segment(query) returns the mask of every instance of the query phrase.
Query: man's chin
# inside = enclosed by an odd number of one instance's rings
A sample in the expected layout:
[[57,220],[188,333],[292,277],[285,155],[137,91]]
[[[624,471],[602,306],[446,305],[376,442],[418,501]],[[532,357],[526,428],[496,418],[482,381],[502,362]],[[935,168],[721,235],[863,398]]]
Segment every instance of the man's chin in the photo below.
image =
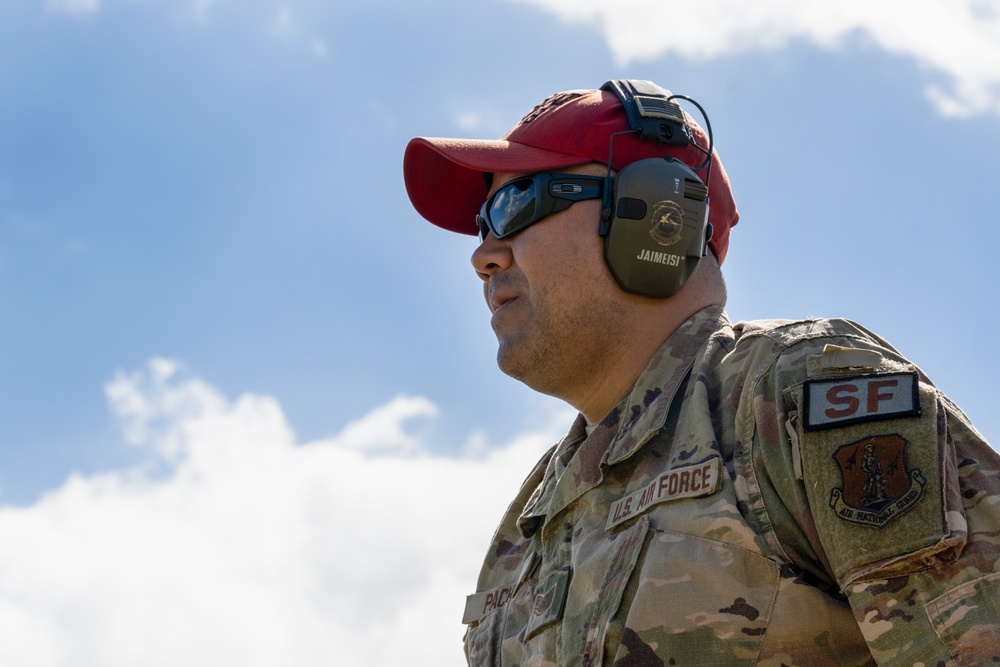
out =
[[523,345],[519,345],[511,339],[511,337],[502,336],[498,334],[498,347],[496,359],[499,369],[507,375],[517,380],[524,381],[524,377],[528,364],[525,358],[524,349]]
[[514,356],[511,352],[509,343],[508,345],[502,336],[497,335],[498,341],[498,347],[496,357],[497,366],[503,373],[510,375],[510,369],[514,366],[513,359]]
[[512,378],[539,392],[549,394],[550,390],[549,386],[551,378],[546,377],[551,373],[545,358],[535,354],[522,342],[518,344],[501,340],[497,354],[497,365],[502,372]]

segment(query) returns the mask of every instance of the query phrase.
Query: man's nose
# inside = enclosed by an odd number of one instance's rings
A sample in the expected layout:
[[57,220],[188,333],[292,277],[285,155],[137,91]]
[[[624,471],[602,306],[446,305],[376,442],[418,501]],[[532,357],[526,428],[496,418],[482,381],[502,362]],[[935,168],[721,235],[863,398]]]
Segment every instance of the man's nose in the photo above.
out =
[[509,243],[495,238],[490,232],[472,254],[471,261],[476,272],[482,280],[487,281],[493,274],[508,269],[513,259]]

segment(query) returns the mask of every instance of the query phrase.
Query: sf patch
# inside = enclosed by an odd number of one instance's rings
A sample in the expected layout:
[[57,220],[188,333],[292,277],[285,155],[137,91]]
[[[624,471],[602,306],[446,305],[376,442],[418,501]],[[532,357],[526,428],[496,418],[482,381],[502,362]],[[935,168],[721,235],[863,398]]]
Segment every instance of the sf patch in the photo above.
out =
[[804,430],[813,431],[878,420],[920,415],[920,405],[918,395],[918,378],[915,372],[892,372],[807,380],[804,385]]
[[835,451],[833,457],[840,469],[842,486],[831,491],[830,506],[839,518],[855,524],[877,528],[882,528],[915,505],[923,495],[926,480],[921,469],[908,467],[906,452],[909,443],[899,434],[873,436],[842,446]]
[[824,405],[813,400],[812,407],[854,413],[825,415],[827,419],[856,419],[858,413],[868,418],[828,428],[804,429],[806,384],[787,389],[788,404],[796,407],[785,428],[799,439],[792,447],[799,452],[804,487],[810,512],[833,573],[840,584],[878,573],[898,575],[927,566],[920,554],[950,539],[946,519],[951,508],[945,502],[957,493],[955,472],[941,462],[954,453],[947,436],[939,393],[931,384],[917,382],[917,400],[911,399],[909,372],[891,371],[817,378],[811,389],[813,398],[828,402]]

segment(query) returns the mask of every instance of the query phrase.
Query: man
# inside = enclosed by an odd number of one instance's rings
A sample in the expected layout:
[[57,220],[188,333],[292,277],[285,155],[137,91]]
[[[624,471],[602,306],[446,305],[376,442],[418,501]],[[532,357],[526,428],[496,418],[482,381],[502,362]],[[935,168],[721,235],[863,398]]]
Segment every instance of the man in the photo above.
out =
[[560,92],[537,106],[500,141],[414,138],[403,159],[407,191],[417,211],[438,226],[483,238],[471,257],[492,314],[500,369],[538,391],[562,398],[581,412],[567,436],[539,461],[502,519],[465,612],[467,657],[471,665],[976,665],[1000,662],[1000,459],[951,402],[885,341],[848,320],[766,321],[730,325],[723,311],[727,294],[720,270],[738,212],[711,137],[676,106],[675,97],[649,82],[616,81],[599,90]]

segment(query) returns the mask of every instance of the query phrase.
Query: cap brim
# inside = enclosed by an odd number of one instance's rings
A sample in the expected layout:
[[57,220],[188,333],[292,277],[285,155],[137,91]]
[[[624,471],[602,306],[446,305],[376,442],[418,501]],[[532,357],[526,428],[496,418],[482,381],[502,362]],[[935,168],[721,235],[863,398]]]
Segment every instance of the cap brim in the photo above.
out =
[[588,159],[580,156],[545,150],[504,140],[480,140],[418,137],[411,140],[406,148],[403,161],[405,186],[410,200],[418,213],[433,224],[451,231],[473,235],[479,233],[475,218],[489,191],[483,173],[528,173],[568,167],[588,163]]

